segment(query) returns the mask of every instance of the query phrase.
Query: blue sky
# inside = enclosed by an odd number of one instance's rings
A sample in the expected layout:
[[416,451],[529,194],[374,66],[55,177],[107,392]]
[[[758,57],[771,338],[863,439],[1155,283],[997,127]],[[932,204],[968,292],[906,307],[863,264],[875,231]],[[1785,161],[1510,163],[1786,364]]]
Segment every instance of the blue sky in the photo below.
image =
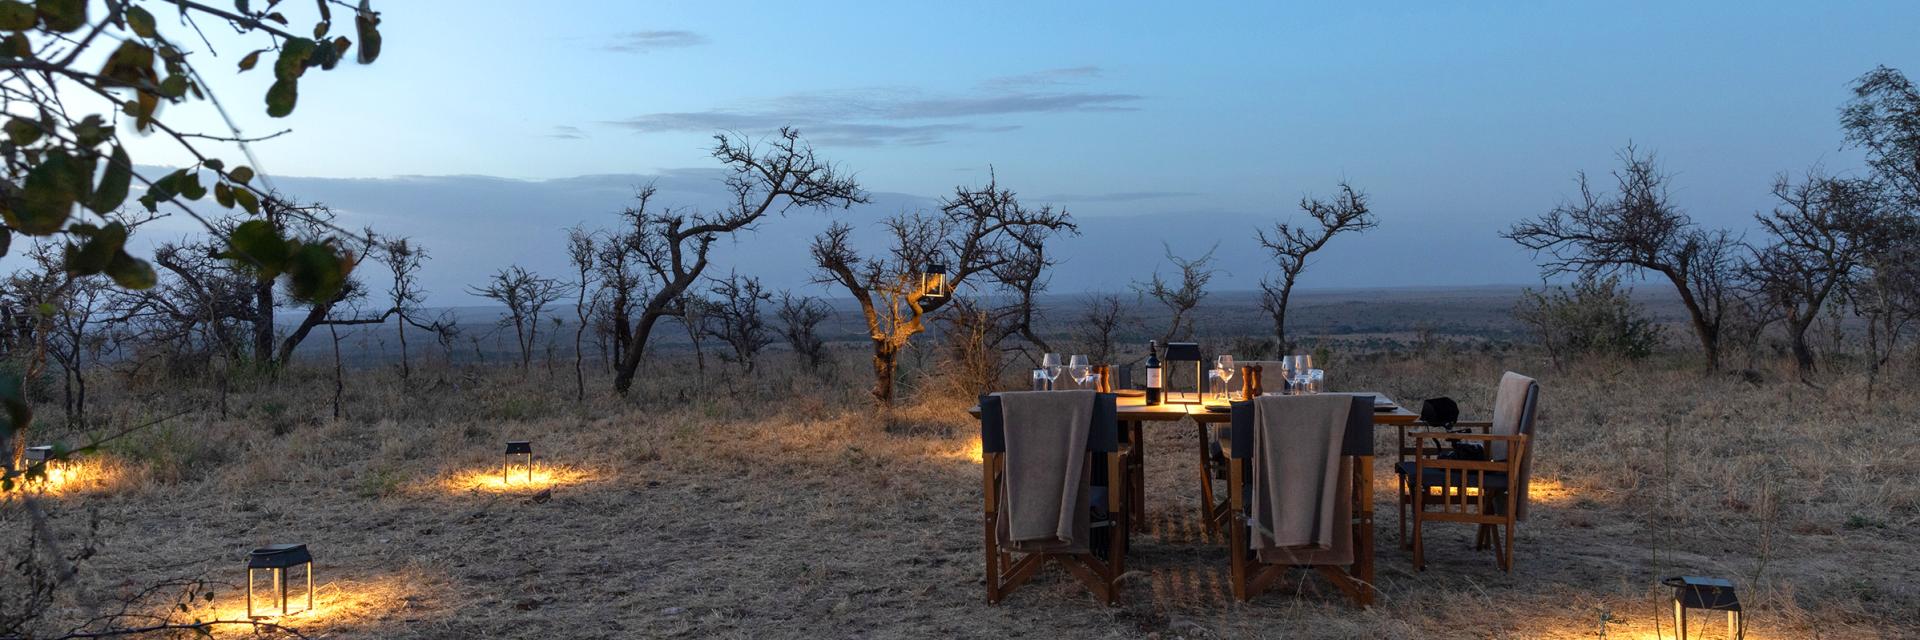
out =
[[[1842,149],[1836,118],[1849,81],[1880,63],[1920,75],[1920,5],[1910,2],[1770,3],[1397,3],[1320,9],[1271,3],[965,3],[457,2],[381,1],[387,45],[379,63],[308,76],[294,117],[272,122],[257,105],[267,74],[207,74],[251,134],[291,125],[294,133],[255,147],[270,175],[321,178],[476,175],[538,181],[607,174],[634,175],[713,166],[704,149],[716,127],[757,135],[792,122],[872,190],[933,197],[984,178],[988,165],[1029,200],[1059,203],[1085,220],[1147,216],[1290,217],[1303,193],[1326,193],[1343,178],[1371,193],[1384,227],[1372,236],[1350,240],[1352,267],[1317,284],[1336,286],[1532,281],[1526,255],[1492,236],[1515,219],[1544,211],[1571,193],[1575,171],[1604,172],[1627,141],[1657,152],[1677,175],[1677,201],[1708,225],[1743,227],[1764,206],[1772,176],[1819,163],[1841,173],[1858,170],[1858,154]],[[1422,277],[1419,258],[1362,265],[1360,257],[1436,237],[1458,239],[1466,264]],[[608,211],[528,211],[559,226],[611,218]],[[407,225],[432,247],[432,226],[459,220],[416,220]],[[1218,233],[1222,242],[1245,242],[1252,230],[1236,226]],[[235,59],[247,48],[216,39],[222,59]],[[344,209],[377,210],[378,202],[340,202]]]

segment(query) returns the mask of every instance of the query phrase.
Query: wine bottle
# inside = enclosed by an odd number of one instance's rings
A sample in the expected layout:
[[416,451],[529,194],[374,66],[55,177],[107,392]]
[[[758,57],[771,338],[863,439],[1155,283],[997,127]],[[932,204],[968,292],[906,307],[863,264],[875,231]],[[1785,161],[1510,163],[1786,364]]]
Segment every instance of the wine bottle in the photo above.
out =
[[1157,341],[1149,341],[1149,353],[1145,364],[1146,378],[1145,400],[1148,405],[1157,405],[1161,403],[1162,380],[1162,371],[1161,364],[1157,356]]

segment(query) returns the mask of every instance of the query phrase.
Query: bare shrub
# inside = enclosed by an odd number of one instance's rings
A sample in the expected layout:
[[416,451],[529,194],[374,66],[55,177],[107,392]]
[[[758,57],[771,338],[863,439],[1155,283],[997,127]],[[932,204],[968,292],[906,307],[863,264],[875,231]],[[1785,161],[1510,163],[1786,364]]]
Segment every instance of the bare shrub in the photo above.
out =
[[498,270],[483,287],[469,287],[472,294],[494,300],[506,307],[506,314],[501,320],[502,325],[513,329],[520,354],[520,368],[528,369],[533,350],[537,343],[542,316],[547,306],[564,295],[563,284],[558,280],[544,277],[517,265]]
[[714,281],[710,289],[712,297],[708,305],[703,332],[727,345],[729,351],[722,354],[722,360],[741,366],[746,374],[754,371],[759,352],[773,342],[761,310],[761,304],[772,300],[771,294],[764,290],[758,278],[740,276],[730,272],[726,278]]
[[1528,289],[1514,311],[1515,316],[1531,329],[1548,353],[1557,370],[1567,358],[1594,355],[1640,359],[1651,355],[1664,341],[1663,329],[1649,317],[1642,306],[1631,299],[1631,290],[1619,287],[1619,276],[1598,277],[1584,275],[1571,288],[1555,287],[1539,291]]
[[784,290],[780,295],[776,316],[780,324],[780,333],[788,345],[805,364],[809,370],[818,371],[828,360],[825,342],[818,334],[818,326],[833,314],[831,308],[810,296],[795,296]]

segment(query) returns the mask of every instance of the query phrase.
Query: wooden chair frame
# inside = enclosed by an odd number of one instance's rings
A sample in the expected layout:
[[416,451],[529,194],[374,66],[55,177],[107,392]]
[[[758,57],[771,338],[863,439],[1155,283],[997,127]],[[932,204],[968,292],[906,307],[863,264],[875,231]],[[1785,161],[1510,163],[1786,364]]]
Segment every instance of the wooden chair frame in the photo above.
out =
[[[1398,429],[1399,436],[1398,463],[1412,463],[1422,452],[1437,455],[1448,449],[1421,448],[1420,444],[1428,435],[1446,433],[1490,433],[1492,421],[1456,421],[1450,428],[1465,431],[1452,431],[1417,421],[1400,425]],[[1409,476],[1398,474],[1398,538],[1403,549],[1412,549],[1412,542],[1409,536],[1410,518],[1409,511],[1414,504]]]
[[[1422,533],[1426,522],[1460,522],[1478,525],[1475,549],[1493,548],[1500,568],[1508,573],[1512,571],[1514,531],[1517,522],[1518,488],[1521,467],[1527,456],[1528,435],[1509,435],[1427,432],[1416,436],[1432,447],[1420,445],[1421,451],[1415,453],[1413,472],[1404,483],[1413,486],[1412,533],[1413,563],[1416,570],[1425,569],[1425,546]],[[1442,450],[1440,440],[1455,440],[1486,443],[1505,442],[1509,448],[1506,460],[1496,461],[1441,459],[1436,452]],[[1485,486],[1488,473],[1504,474],[1508,485],[1506,489],[1492,489]],[[1440,470],[1440,484],[1430,485],[1425,482],[1427,469]]]
[[[1345,446],[1343,455],[1351,473],[1351,523],[1355,559],[1351,566],[1313,565],[1313,569],[1336,587],[1358,608],[1368,608],[1374,600],[1373,466],[1374,458],[1370,453],[1372,427],[1371,402],[1369,398],[1356,401],[1355,411],[1366,409],[1361,433],[1367,434],[1363,444]],[[1237,457],[1230,448],[1226,453],[1228,469],[1228,499],[1206,514],[1209,525],[1227,528],[1231,587],[1235,598],[1244,602],[1263,594],[1293,566],[1261,563],[1250,546],[1250,513],[1245,499],[1252,457],[1243,452]],[[1233,440],[1247,442],[1251,440],[1237,436]],[[1243,410],[1236,405],[1235,414]]]
[[1011,592],[1026,583],[1050,559],[1057,562],[1108,606],[1117,604],[1120,589],[1119,578],[1125,571],[1125,555],[1128,539],[1127,477],[1124,472],[1130,452],[1123,446],[1120,451],[1108,453],[1088,452],[1089,464],[1097,463],[1102,457],[1107,466],[1109,482],[1107,501],[1109,520],[1092,526],[1110,528],[1107,558],[1103,560],[1091,553],[1034,553],[1017,555],[1001,549],[997,535],[998,494],[1005,470],[1005,453],[984,454],[983,475],[985,501],[983,519],[988,604],[998,604]]
[[[1000,549],[997,526],[1000,490],[1005,477],[1006,457],[1005,452],[989,451],[983,453],[983,524],[987,602],[996,606],[1010,593],[1029,581],[1047,561],[1054,560],[1107,606],[1117,605],[1120,593],[1119,579],[1125,570],[1125,555],[1129,543],[1130,523],[1129,512],[1131,478],[1127,471],[1134,452],[1128,444],[1120,443],[1110,452],[1086,451],[1088,465],[1103,464],[1106,471],[1108,520],[1092,524],[1093,528],[1110,528],[1106,558],[1102,559],[1091,552],[1067,553],[1050,552],[1018,554]],[[1091,491],[1091,482],[1082,485],[1083,491]]]

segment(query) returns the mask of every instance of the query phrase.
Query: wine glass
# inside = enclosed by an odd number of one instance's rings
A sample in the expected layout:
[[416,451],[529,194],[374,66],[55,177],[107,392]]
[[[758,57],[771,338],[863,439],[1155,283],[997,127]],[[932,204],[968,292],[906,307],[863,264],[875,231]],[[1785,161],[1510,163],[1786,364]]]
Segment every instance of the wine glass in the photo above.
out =
[[1041,366],[1045,371],[1048,382],[1049,390],[1053,388],[1055,382],[1062,372],[1062,362],[1060,354],[1056,353],[1048,353],[1043,356]]
[[1219,356],[1216,361],[1216,366],[1222,382],[1222,389],[1221,398],[1230,400],[1233,393],[1231,386],[1231,382],[1236,373],[1233,356],[1224,354]]
[[1289,381],[1296,393],[1304,393],[1306,385],[1310,378],[1310,372],[1313,366],[1311,355],[1293,355],[1287,357]]
[[1092,368],[1086,355],[1071,355],[1069,361],[1068,369],[1071,376],[1080,388],[1085,388],[1092,372]]

